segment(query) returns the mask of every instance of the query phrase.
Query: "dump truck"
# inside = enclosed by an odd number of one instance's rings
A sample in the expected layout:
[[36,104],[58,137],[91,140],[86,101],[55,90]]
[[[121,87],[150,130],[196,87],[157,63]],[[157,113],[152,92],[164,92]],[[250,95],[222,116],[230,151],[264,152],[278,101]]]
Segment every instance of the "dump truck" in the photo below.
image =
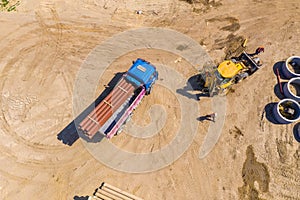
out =
[[106,95],[103,99],[79,124],[78,129],[87,136],[92,139],[97,132],[105,136],[109,139],[121,132],[122,126],[131,116],[134,110],[141,101],[145,95],[150,94],[152,89],[153,85],[158,78],[158,73],[155,66],[146,61],[142,59],[138,58],[132,65],[127,72],[125,72],[117,83],[107,96]]
[[249,76],[256,72],[261,66],[260,58],[256,56],[265,50],[261,47],[257,48],[255,53],[249,54],[243,51],[241,55],[237,57],[233,57],[229,60],[226,60],[220,63],[217,67],[213,67],[209,66],[203,68],[199,75],[198,81],[200,86],[200,90],[205,93],[209,96],[220,95],[226,95],[229,90],[233,85],[238,83]]

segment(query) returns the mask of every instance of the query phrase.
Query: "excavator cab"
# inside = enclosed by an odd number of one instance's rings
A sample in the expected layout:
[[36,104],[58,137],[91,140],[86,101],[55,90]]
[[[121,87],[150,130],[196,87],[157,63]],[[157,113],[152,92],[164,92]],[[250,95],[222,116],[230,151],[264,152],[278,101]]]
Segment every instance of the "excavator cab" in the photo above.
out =
[[244,67],[243,68],[242,63],[236,63],[231,60],[225,60],[227,61],[224,61],[218,66],[217,70],[221,76],[225,78],[230,79],[240,72]]

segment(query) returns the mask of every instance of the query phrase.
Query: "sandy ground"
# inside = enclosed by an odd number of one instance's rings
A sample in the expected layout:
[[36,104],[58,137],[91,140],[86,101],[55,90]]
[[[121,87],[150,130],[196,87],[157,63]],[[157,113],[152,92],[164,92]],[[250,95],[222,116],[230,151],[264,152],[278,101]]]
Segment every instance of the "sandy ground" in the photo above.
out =
[[[300,52],[298,43],[300,36],[300,6],[298,0],[272,1],[249,0],[201,1],[191,4],[182,1],[172,0],[138,2],[132,1],[48,1],[30,0],[21,2],[16,12],[1,12],[0,53],[1,84],[0,159],[0,199],[74,199],[92,194],[96,188],[104,181],[128,191],[145,199],[250,199],[300,199],[300,146],[293,137],[293,125],[277,125],[267,120],[264,110],[268,104],[280,101],[273,91],[277,81],[273,71],[274,64]],[[244,38],[248,38],[248,49],[253,50],[260,45],[265,46],[265,53],[260,56],[265,66],[251,77],[235,87],[233,92],[227,96],[226,118],[221,137],[212,152],[203,159],[199,159],[199,150],[211,121],[198,122],[198,132],[191,145],[183,155],[171,165],[155,172],[136,174],[120,172],[107,167],[95,159],[86,149],[80,139],[71,146],[65,145],[55,137],[74,119],[72,108],[72,96],[75,77],[82,63],[92,49],[111,36],[122,31],[140,27],[166,27],[184,33],[203,45],[215,62],[221,61]],[[157,86],[153,94],[146,98],[136,111],[132,121],[144,125],[150,122],[150,116],[145,114],[153,104],[164,105],[168,115],[165,125],[155,137],[142,141],[123,134],[111,141],[126,151],[147,152],[159,149],[171,140],[181,112],[177,106],[176,98],[163,87]],[[183,60],[181,64],[174,63],[178,56],[149,49],[148,51],[132,52],[118,59],[105,73],[99,84],[95,97],[104,89],[104,85],[120,70],[126,70],[132,59],[138,56],[157,63],[169,64],[182,73],[186,79],[198,72]],[[211,112],[210,98],[201,98],[197,103],[202,115]],[[142,15],[135,14],[135,10],[144,10]]]

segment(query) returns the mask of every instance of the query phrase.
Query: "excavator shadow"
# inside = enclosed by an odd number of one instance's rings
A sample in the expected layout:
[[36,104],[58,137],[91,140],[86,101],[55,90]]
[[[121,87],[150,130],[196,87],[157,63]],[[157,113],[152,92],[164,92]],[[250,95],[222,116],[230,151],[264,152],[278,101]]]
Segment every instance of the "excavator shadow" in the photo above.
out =
[[[182,88],[176,90],[177,93],[182,95],[190,99],[193,99],[197,101],[200,100],[200,97],[208,97],[208,94],[204,93],[201,92],[202,89],[198,80],[199,80],[200,73],[191,77],[187,80],[186,86],[185,86]],[[197,91],[200,92],[196,94],[192,93],[193,91]]]
[[59,133],[57,135],[57,139],[61,141],[65,144],[71,146],[79,139],[79,137],[87,141],[87,142],[96,143],[101,141],[104,137],[103,135],[97,134],[91,139],[89,138],[78,130],[77,127],[80,122],[101,102],[110,92],[120,79],[124,73],[116,73],[112,80],[109,82],[106,88],[97,98],[94,102],[93,102],[81,113],[71,122]]

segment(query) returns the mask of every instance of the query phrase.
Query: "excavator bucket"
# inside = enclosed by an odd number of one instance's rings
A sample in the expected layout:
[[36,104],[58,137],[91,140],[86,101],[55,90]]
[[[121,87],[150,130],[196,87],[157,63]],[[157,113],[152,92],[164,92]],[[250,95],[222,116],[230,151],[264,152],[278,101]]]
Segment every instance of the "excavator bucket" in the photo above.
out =
[[216,87],[216,83],[217,77],[216,79],[215,70],[217,70],[213,67],[204,67],[200,72],[200,78],[199,76],[200,81],[200,85],[202,89],[202,92],[206,93],[211,97],[219,93]]

